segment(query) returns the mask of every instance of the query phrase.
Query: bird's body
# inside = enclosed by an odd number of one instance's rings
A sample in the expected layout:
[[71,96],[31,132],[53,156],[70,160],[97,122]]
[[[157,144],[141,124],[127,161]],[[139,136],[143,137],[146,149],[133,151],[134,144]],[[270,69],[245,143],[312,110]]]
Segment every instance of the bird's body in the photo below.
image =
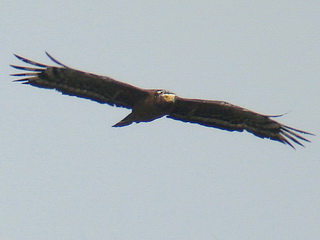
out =
[[144,98],[134,104],[132,111],[128,116],[113,126],[116,127],[120,127],[129,125],[134,122],[138,123],[141,122],[149,122],[162,117],[168,115],[172,112],[176,98],[175,94],[169,92],[164,90],[148,90],[149,94]]
[[164,116],[173,119],[231,131],[241,131],[246,130],[261,138],[267,138],[287,144],[293,147],[292,142],[303,146],[300,140],[310,142],[300,134],[311,134],[307,132],[292,128],[272,120],[269,116],[260,114],[223,101],[219,101],[181,98],[170,92],[165,90],[151,89],[142,89],[113,79],[109,77],[101,76],[73,69],[57,61],[51,56],[47,54],[51,60],[61,66],[58,67],[50,66],[32,61],[17,55],[14,56],[26,63],[35,67],[26,67],[11,65],[13,68],[28,71],[24,73],[12,74],[23,78],[16,81],[42,88],[56,89],[64,94],[85,98],[101,103],[105,103],[114,106],[132,109],[131,113],[121,121],[114,125],[114,127],[120,127],[129,125],[134,122],[148,122]]

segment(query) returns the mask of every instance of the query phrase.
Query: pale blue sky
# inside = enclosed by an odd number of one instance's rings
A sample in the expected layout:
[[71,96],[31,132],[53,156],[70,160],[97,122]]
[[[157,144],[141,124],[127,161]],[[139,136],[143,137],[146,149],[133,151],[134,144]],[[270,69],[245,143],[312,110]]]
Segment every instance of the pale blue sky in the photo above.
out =
[[320,70],[320,6],[318,1],[145,1],[11,1],[2,0],[0,18],[1,84],[0,193],[0,238],[5,240],[66,239],[168,239],[320,239],[320,152],[319,137],[309,137],[313,142],[295,150],[277,142],[259,139],[248,133],[232,133],[171,120],[165,118],[146,124],[136,124],[123,128],[110,127],[128,114],[128,110],[108,106],[58,93],[12,82],[10,64],[20,64],[11,54],[16,53],[39,62],[50,63],[43,51],[47,51],[62,62],[78,69],[112,77],[145,88],[165,88],[183,97],[224,100],[266,114],[288,114],[276,120],[293,127],[319,134]]

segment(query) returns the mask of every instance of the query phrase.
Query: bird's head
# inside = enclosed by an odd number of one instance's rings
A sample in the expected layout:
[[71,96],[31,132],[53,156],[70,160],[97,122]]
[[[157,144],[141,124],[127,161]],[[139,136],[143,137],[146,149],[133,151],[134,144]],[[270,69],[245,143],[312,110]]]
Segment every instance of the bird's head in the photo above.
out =
[[176,99],[176,95],[174,93],[164,90],[156,90],[154,96],[156,98],[156,102],[161,105],[173,104],[174,103]]

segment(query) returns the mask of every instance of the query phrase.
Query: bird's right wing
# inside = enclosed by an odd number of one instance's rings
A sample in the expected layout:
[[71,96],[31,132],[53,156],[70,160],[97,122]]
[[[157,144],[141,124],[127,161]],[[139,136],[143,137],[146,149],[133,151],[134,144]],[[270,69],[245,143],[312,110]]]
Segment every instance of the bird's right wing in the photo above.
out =
[[28,64],[33,65],[33,67],[26,67],[14,65],[10,65],[14,68],[21,70],[28,71],[23,73],[12,74],[12,76],[24,77],[22,79],[14,80],[27,84],[41,88],[55,89],[58,91],[68,95],[89,99],[101,103],[106,103],[113,106],[113,105],[126,108],[132,108],[135,103],[149,94],[147,91],[143,89],[115,80],[109,77],[96,75],[94,74],[81,71],[70,68],[59,62],[47,53],[48,57],[54,62],[60,66],[58,67],[50,66],[32,61],[21,56],[15,55],[18,59]]

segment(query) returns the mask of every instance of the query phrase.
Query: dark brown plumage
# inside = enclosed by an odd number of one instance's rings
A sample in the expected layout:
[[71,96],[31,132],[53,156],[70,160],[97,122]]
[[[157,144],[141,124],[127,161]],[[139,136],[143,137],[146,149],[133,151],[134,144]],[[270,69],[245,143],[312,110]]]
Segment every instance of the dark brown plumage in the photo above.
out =
[[313,134],[286,126],[271,119],[270,116],[262,115],[246,109],[221,101],[217,101],[181,98],[170,92],[164,90],[148,89],[142,89],[110,78],[89,73],[73,69],[59,62],[47,53],[48,57],[59,66],[50,66],[32,61],[17,55],[16,57],[26,63],[35,67],[27,67],[12,65],[11,66],[17,69],[27,71],[23,73],[12,74],[12,76],[24,77],[16,81],[42,88],[56,89],[64,94],[85,98],[101,103],[105,103],[114,106],[132,109],[131,113],[121,121],[114,125],[114,127],[120,127],[128,125],[134,122],[148,122],[164,116],[173,119],[231,131],[241,131],[245,130],[259,137],[278,141],[289,145],[294,148],[293,143],[303,146],[302,141],[310,142],[300,134],[314,135]]

